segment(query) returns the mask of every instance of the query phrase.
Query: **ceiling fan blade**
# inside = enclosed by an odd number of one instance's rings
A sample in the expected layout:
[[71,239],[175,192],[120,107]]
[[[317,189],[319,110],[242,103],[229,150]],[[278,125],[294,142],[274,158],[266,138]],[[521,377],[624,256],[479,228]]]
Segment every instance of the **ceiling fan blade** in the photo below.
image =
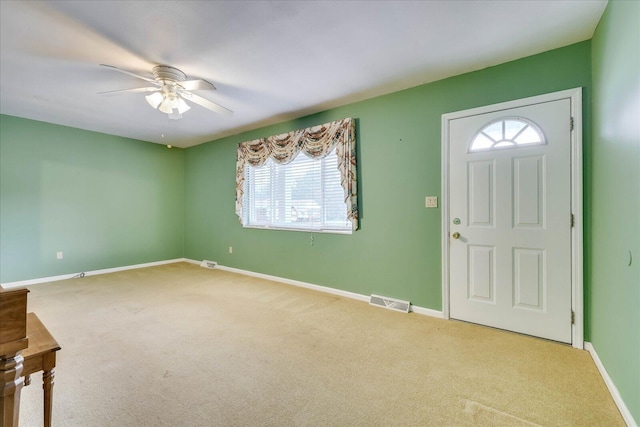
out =
[[185,90],[216,90],[216,87],[208,81],[200,79],[195,79],[193,80],[189,80],[178,82],[176,83]]
[[204,98],[194,94],[186,91],[180,90],[178,93],[186,99],[195,103],[203,107],[215,112],[227,115],[232,115],[233,111],[230,110],[215,103]]
[[141,88],[136,88],[119,90],[100,92],[97,94],[102,95],[116,95],[126,93],[132,93],[149,92],[153,92],[161,90],[161,88],[157,87],[145,87]]
[[131,76],[144,80],[157,86],[161,86],[160,85],[155,79],[138,75],[129,71],[125,70],[112,66],[104,64],[99,65]]

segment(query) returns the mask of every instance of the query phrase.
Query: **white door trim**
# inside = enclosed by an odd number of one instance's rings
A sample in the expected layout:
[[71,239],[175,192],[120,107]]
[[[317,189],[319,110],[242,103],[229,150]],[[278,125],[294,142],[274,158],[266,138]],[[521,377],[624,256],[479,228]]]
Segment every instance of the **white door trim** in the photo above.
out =
[[464,117],[520,107],[528,105],[565,99],[570,99],[571,109],[571,114],[574,124],[571,134],[571,211],[574,216],[574,224],[571,235],[571,267],[572,309],[575,314],[575,322],[572,326],[572,346],[583,350],[584,344],[583,262],[583,205],[582,190],[583,186],[582,159],[582,87],[567,90],[450,113],[442,114],[441,169],[441,177],[442,187],[441,191],[442,207],[441,217],[442,233],[442,311],[444,319],[449,319],[449,268],[450,264],[449,255],[449,153],[449,127],[450,121]]

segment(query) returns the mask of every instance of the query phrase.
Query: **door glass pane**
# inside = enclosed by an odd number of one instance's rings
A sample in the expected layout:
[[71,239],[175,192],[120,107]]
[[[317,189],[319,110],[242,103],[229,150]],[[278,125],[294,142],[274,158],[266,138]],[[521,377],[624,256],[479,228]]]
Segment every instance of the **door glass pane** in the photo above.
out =
[[490,150],[494,149],[515,148],[522,146],[541,145],[546,143],[542,132],[539,127],[532,122],[528,120],[520,118],[504,118],[489,123],[477,132],[469,146],[469,152]]

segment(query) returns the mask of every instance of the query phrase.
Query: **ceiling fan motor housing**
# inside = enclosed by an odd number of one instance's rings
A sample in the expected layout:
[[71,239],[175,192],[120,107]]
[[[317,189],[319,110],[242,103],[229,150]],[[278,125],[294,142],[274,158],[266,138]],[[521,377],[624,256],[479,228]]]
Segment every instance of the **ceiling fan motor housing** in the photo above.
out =
[[176,68],[168,66],[162,65],[158,65],[153,68],[153,73],[156,81],[161,82],[180,82],[186,80],[186,74],[180,70]]

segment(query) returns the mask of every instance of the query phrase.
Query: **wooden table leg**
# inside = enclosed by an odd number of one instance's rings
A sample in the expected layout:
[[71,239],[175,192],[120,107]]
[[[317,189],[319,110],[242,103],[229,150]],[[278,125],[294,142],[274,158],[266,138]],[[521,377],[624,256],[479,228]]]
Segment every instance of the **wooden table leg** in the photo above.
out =
[[51,427],[52,399],[52,391],[54,383],[54,370],[45,371],[43,373],[43,379],[44,401],[44,427]]
[[55,366],[55,352],[47,354],[44,358],[43,380],[44,400],[44,427],[51,427],[52,409],[52,396],[55,372],[54,370]]
[[23,386],[23,381],[21,377],[23,357],[20,353],[12,357],[0,356],[0,383],[2,386],[0,389],[0,425],[8,427],[18,427],[18,423],[20,403],[20,393]]

